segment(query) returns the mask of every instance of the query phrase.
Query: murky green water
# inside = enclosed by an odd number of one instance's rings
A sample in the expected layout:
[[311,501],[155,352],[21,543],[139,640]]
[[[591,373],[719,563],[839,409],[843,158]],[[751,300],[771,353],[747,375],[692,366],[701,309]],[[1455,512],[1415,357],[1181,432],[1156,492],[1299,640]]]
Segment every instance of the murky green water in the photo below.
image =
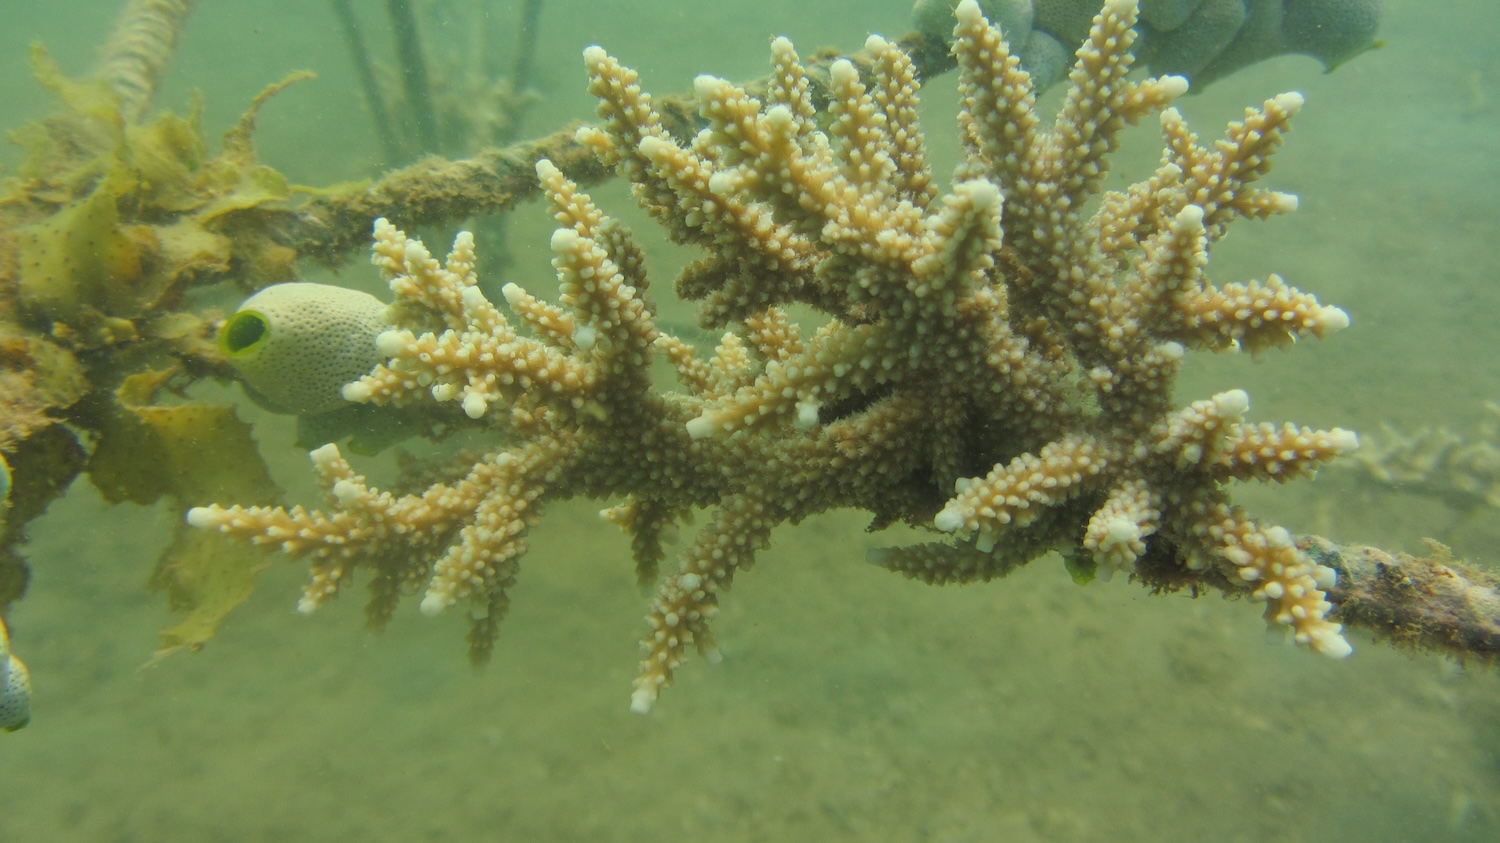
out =
[[[408,605],[383,637],[364,632],[359,602],[348,598],[306,619],[293,614],[303,571],[279,565],[207,649],[143,670],[168,612],[144,584],[174,516],[165,510],[107,506],[83,482],[31,528],[32,586],[10,619],[37,691],[33,724],[0,740],[0,841],[404,840],[1381,841],[1500,839],[1500,677],[1431,658],[1412,658],[1355,636],[1356,656],[1339,664],[1265,641],[1257,607],[1218,599],[1154,598],[1123,581],[1077,588],[1052,559],[989,587],[931,590],[866,566],[859,517],[826,517],[783,532],[727,598],[716,629],[727,659],[715,668],[694,660],[646,719],[626,710],[645,600],[636,592],[624,542],[587,501],[556,506],[537,532],[491,667],[475,674],[464,661],[461,618],[423,619]],[[1500,14],[1488,0],[1389,0],[1382,34],[1389,45],[1324,77],[1310,59],[1281,59],[1233,76],[1182,106],[1204,136],[1277,91],[1300,89],[1309,99],[1270,182],[1303,198],[1296,216],[1238,228],[1215,254],[1214,277],[1239,280],[1273,271],[1351,312],[1354,329],[1288,354],[1194,361],[1181,385],[1189,398],[1239,386],[1251,392],[1254,417],[1373,431],[1383,422],[1468,428],[1500,393],[1500,155]],[[158,103],[179,108],[202,88],[210,136],[227,127],[260,88],[297,68],[321,75],[287,92],[261,112],[260,157],[303,184],[367,177],[379,153],[326,3],[204,0]],[[578,51],[602,42],[660,92],[685,91],[697,72],[745,79],[761,73],[768,36],[786,33],[801,47],[858,48],[868,31],[905,32],[907,0],[767,0],[754,4],[554,0],[544,12],[532,134],[590,115]],[[1449,522],[1433,502],[1367,488],[1331,471],[1315,482],[1241,491],[1237,499],[1292,529],[1413,550]],[[115,11],[115,2],[11,3],[0,31],[0,126],[16,126],[48,108],[25,68],[26,42],[43,39],[69,70],[85,71]],[[534,205],[513,215],[510,275],[545,288],[549,219]],[[306,465],[287,420],[246,409],[278,480],[306,494]],[[1500,514],[1490,510],[1441,537],[1483,562],[1500,546]],[[926,91],[927,132],[952,161],[952,76]],[[1118,167],[1135,178],[1156,159],[1150,134],[1133,139]],[[660,278],[687,258],[655,239],[647,243]],[[619,184],[594,191],[610,212],[636,219]],[[373,271],[353,260],[338,278],[367,286]],[[440,33],[458,45],[472,30],[456,25]]]

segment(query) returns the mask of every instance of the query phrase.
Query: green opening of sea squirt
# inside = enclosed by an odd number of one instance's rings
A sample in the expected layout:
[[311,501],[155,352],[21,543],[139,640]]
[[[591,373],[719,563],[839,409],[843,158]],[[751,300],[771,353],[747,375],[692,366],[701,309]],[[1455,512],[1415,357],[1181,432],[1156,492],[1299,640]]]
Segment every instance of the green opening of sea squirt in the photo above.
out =
[[225,354],[232,357],[249,353],[264,344],[269,336],[269,322],[262,314],[252,310],[240,310],[228,319],[219,332],[219,344]]

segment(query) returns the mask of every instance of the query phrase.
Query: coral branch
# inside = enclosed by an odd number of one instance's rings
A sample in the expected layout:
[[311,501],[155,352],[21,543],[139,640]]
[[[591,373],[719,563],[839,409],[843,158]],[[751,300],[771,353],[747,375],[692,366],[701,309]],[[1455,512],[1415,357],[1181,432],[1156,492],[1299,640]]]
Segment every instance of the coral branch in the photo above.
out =
[[[1118,133],[1185,91],[1181,78],[1129,79],[1136,3],[1107,0],[1079,50],[1060,116],[1044,129],[1026,78],[973,0],[956,5],[966,157],[945,191],[935,188],[916,119],[918,62],[878,36],[867,41],[867,61],[833,60],[823,88],[784,38],[772,43],[770,85],[755,91],[704,75],[695,82],[702,131],[690,132],[642,88],[638,74],[597,46],[583,53],[602,123],[577,139],[631,181],[638,202],[675,242],[707,252],[676,279],[679,295],[700,302],[703,327],[728,329],[708,359],[654,324],[639,248],[554,161],[538,161],[535,174],[559,225],[551,240],[558,287],[554,301],[507,284],[504,310],[477,287],[471,239],[461,234],[445,264],[384,220],[376,224],[374,259],[391,284],[394,326],[376,341],[385,362],[343,391],[352,402],[411,406],[493,427],[499,443],[458,479],[405,496],[371,490],[329,450],[314,451],[329,497],[329,512],[195,508],[192,521],[315,559],[308,600],[322,601],[359,566],[377,570],[372,618],[386,617],[402,583],[425,581],[424,612],[465,604],[472,615],[471,654],[483,658],[517,572],[524,534],[546,500],[583,496],[616,501],[605,516],[629,532],[638,575],[651,576],[664,556],[663,533],[698,507],[713,514],[658,581],[631,707],[646,712],[686,661],[689,645],[714,658],[713,618],[736,574],[749,568],[778,526],[839,507],[870,511],[877,527],[903,522],[949,541],[875,552],[871,562],[933,584],[993,579],[1053,550],[1065,552],[1081,581],[1124,573],[1160,587],[1192,582],[1264,602],[1266,622],[1308,648],[1336,659],[1351,652],[1329,598],[1338,574],[1297,546],[1284,528],[1255,519],[1229,498],[1230,481],[1300,478],[1358,446],[1352,432],[1248,421],[1249,395],[1235,388],[1177,408],[1174,381],[1187,352],[1272,348],[1346,328],[1345,313],[1281,282],[1216,286],[1207,275],[1209,251],[1234,220],[1294,209],[1257,186],[1301,98],[1284,94],[1249,112],[1211,152],[1200,149],[1174,112],[1166,112],[1168,159],[1142,182],[1117,193],[1101,188]],[[657,389],[648,374],[654,354],[664,354],[686,390]],[[792,322],[792,304],[819,310],[815,331]]]

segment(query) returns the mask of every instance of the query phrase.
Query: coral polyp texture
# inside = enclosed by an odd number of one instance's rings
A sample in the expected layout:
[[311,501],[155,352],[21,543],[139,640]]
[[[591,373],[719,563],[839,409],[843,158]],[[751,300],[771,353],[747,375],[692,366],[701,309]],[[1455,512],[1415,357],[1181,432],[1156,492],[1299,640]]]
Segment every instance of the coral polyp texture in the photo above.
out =
[[[836,507],[869,511],[875,528],[903,523],[934,532],[933,543],[872,551],[869,561],[927,583],[987,581],[1054,550],[1098,579],[1124,572],[1159,584],[1173,575],[1263,602],[1267,620],[1313,650],[1338,658],[1350,652],[1324,594],[1335,574],[1309,561],[1284,529],[1258,521],[1230,501],[1229,480],[1301,478],[1357,444],[1352,432],[1248,422],[1248,395],[1234,388],[1178,408],[1171,390],[1187,350],[1267,350],[1344,329],[1347,315],[1276,278],[1212,285],[1204,274],[1210,248],[1232,222],[1293,211],[1295,197],[1258,187],[1302,97],[1283,93],[1250,110],[1215,143],[1202,145],[1169,104],[1188,87],[1180,77],[1130,80],[1135,2],[1108,0],[1079,50],[1059,115],[1044,127],[1029,76],[972,0],[955,8],[964,159],[946,185],[932,173],[917,116],[917,84],[908,55],[877,35],[866,43],[867,64],[833,63],[830,102],[819,112],[804,67],[787,39],[772,42],[772,79],[760,99],[717,77],[695,80],[704,128],[692,139],[669,136],[634,72],[596,46],[583,54],[602,122],[578,137],[630,181],[640,204],[677,242],[703,250],[675,281],[678,294],[699,303],[702,326],[725,331],[707,355],[655,324],[641,253],[628,233],[544,159],[536,169],[559,226],[551,241],[560,292],[552,302],[512,283],[494,303],[476,285],[472,238],[461,234],[444,264],[385,220],[376,223],[374,257],[396,296],[393,327],[376,340],[385,362],[343,391],[349,401],[430,407],[430,412],[492,424],[503,443],[410,495],[374,489],[330,444],[312,454],[327,497],[324,510],[201,506],[189,521],[312,560],[304,612],[335,596],[361,567],[373,569],[372,621],[384,622],[404,592],[420,590],[422,611],[469,610],[473,656],[487,657],[531,528],[547,500],[584,496],[614,504],[602,514],[626,531],[640,578],[657,583],[631,708],[647,712],[693,648],[716,659],[712,626],[722,594],[781,526]],[[1123,191],[1101,188],[1122,129],[1158,114],[1167,150],[1154,173]],[[665,537],[696,508],[712,514],[659,576]],[[657,357],[674,367],[680,388],[654,387],[648,369]],[[788,306],[820,311],[816,328],[799,327]]]

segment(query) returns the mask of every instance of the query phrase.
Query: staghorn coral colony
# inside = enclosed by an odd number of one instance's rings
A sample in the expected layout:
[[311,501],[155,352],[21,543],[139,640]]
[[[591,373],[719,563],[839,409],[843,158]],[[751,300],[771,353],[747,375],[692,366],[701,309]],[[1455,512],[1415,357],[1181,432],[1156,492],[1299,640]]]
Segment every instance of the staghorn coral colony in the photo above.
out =
[[[1159,587],[1189,580],[1262,601],[1267,620],[1313,650],[1337,658],[1350,650],[1324,596],[1335,575],[1300,552],[1285,529],[1258,521],[1229,500],[1229,480],[1301,478],[1357,444],[1352,432],[1248,422],[1248,396],[1237,389],[1174,407],[1171,387],[1188,349],[1264,351],[1346,328],[1347,315],[1276,278],[1212,285],[1205,273],[1210,249],[1232,222],[1291,212],[1296,198],[1258,186],[1303,99],[1289,92],[1265,101],[1210,144],[1201,143],[1169,103],[1188,89],[1183,77],[1129,79],[1138,5],[1132,0],[1106,0],[1077,53],[1060,111],[1050,128],[1036,111],[1033,80],[973,0],[955,8],[964,159],[945,188],[930,169],[917,117],[917,79],[907,54],[875,35],[866,74],[847,60],[830,65],[828,105],[815,108],[806,69],[787,39],[772,42],[772,77],[762,97],[709,75],[694,83],[705,128],[691,139],[669,135],[634,73],[596,46],[583,54],[602,122],[578,138],[629,180],[642,207],[679,242],[703,250],[675,281],[678,295],[699,302],[702,326],[725,331],[708,356],[656,325],[642,256],[629,234],[545,159],[535,169],[559,226],[550,241],[560,290],[553,301],[510,283],[494,303],[477,287],[472,237],[460,235],[444,263],[384,219],[375,224],[374,257],[397,299],[375,344],[384,362],[342,390],[346,400],[477,420],[498,431],[495,447],[409,495],[373,488],[331,444],[311,453],[327,498],[322,509],[207,505],[190,510],[189,523],[310,560],[312,573],[299,609],[311,612],[369,570],[371,623],[382,625],[406,593],[419,591],[422,612],[469,611],[471,656],[488,657],[531,528],[547,500],[585,496],[615,503],[602,514],[626,531],[640,578],[658,583],[631,708],[647,712],[693,648],[715,659],[712,624],[721,595],[767,544],[775,527],[836,507],[869,511],[875,528],[901,523],[932,530],[939,541],[873,552],[873,563],[929,583],[988,581],[1055,549],[1083,579],[1126,572]],[[1121,192],[1101,187],[1121,130],[1158,114],[1166,149],[1155,172]],[[700,507],[713,514],[660,577],[666,533]],[[680,389],[654,387],[647,369],[662,357],[676,370]],[[816,327],[793,321],[792,305],[820,312]]]

